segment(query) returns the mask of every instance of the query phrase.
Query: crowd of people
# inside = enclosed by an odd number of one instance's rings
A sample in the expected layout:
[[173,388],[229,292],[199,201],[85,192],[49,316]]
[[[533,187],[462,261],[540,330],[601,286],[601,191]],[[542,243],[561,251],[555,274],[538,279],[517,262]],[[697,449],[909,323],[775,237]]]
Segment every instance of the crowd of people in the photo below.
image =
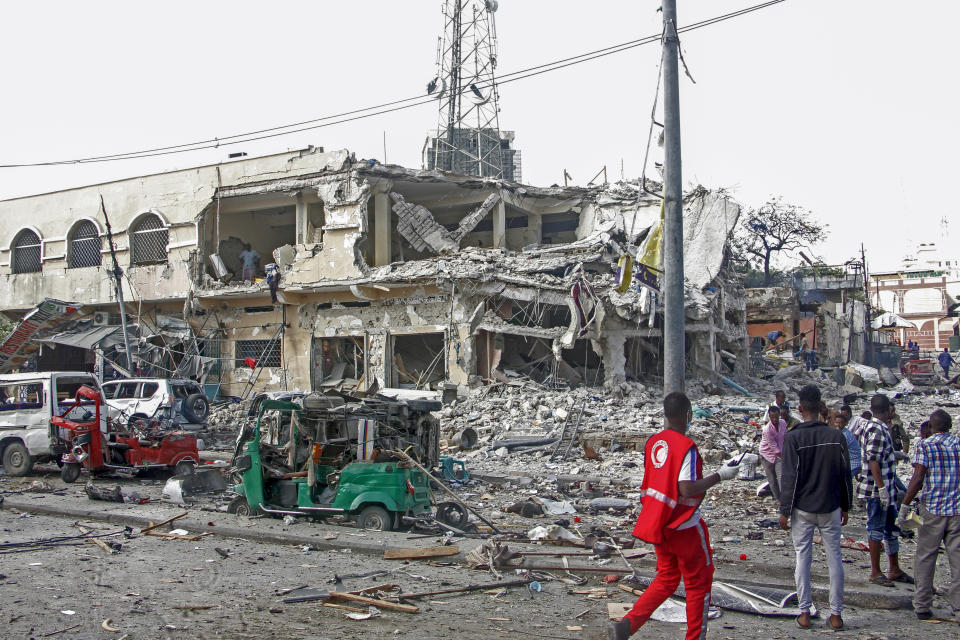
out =
[[[883,587],[895,587],[897,583],[915,585],[913,604],[918,620],[931,620],[936,562],[942,545],[950,566],[951,580],[947,596],[955,617],[960,617],[960,438],[950,433],[953,419],[944,409],[934,410],[920,428],[920,440],[910,458],[910,439],[891,399],[881,393],[871,397],[868,410],[856,417],[848,404],[830,410],[815,384],[799,389],[798,415],[794,415],[783,391],[766,410],[760,436],[759,455],[773,499],[779,506],[779,527],[790,532],[796,557],[795,574],[799,613],[795,621],[802,630],[813,627],[810,577],[814,534],[819,533],[826,555],[830,583],[828,629],[843,630],[844,570],[841,553],[842,530],[853,508],[862,508],[867,516],[867,534],[871,568],[868,582]],[[645,446],[644,473],[641,486],[642,508],[632,535],[655,546],[658,575],[622,620],[608,623],[609,640],[625,640],[635,633],[683,580],[686,596],[687,640],[705,639],[714,567],[709,532],[699,508],[708,488],[738,475],[738,461],[731,461],[705,476],[696,443],[685,434],[692,419],[692,404],[685,394],[673,392],[663,399],[666,428],[650,437]],[[913,576],[900,566],[899,540],[917,530]],[[909,459],[914,471],[908,486],[897,475],[897,463]]]

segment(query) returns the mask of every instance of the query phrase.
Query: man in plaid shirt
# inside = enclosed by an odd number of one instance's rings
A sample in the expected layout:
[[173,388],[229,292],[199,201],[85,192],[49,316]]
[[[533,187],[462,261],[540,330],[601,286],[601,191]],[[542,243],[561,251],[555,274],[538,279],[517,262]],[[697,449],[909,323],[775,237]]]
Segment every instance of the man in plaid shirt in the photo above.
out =
[[951,570],[950,602],[956,616],[960,615],[960,498],[960,438],[949,433],[952,423],[951,417],[941,408],[930,414],[929,425],[931,434],[916,447],[914,457],[914,472],[901,508],[899,522],[903,524],[908,515],[909,505],[921,490],[919,512],[924,522],[918,533],[915,560],[916,589],[914,599],[914,609],[918,618],[924,620],[932,618],[931,607],[934,593],[933,580],[940,545],[943,541]]
[[[889,397],[877,393],[871,400],[872,419],[861,429],[859,437],[862,449],[862,471],[857,488],[857,498],[866,504],[868,519],[867,526],[871,564],[871,583],[892,588],[895,582],[913,584],[914,580],[899,567],[899,530],[896,525],[897,511],[896,504],[900,496],[896,482],[896,460],[891,432],[886,423],[891,413]],[[880,558],[885,545],[890,568],[886,576],[880,570]]]

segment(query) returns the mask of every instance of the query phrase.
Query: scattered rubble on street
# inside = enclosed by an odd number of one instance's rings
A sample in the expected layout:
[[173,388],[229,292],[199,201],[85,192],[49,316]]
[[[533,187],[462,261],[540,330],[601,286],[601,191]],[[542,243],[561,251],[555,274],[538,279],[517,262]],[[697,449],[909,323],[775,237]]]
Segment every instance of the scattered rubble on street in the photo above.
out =
[[[435,527],[389,533],[347,528],[350,520],[333,517],[321,525],[290,516],[277,521],[225,514],[230,496],[223,492],[195,496],[184,511],[173,513],[161,499],[165,477],[95,478],[86,487],[63,485],[53,467],[38,480],[0,476],[0,487],[7,502],[0,516],[8,525],[38,509],[88,509],[94,522],[109,508],[146,523],[84,541],[101,529],[89,524],[80,537],[59,539],[42,536],[28,546],[31,554],[69,544],[106,545],[113,563],[141,554],[143,535],[161,545],[206,544],[214,555],[208,562],[237,562],[240,556],[279,557],[272,547],[325,556],[322,561],[300,561],[299,582],[287,576],[282,599],[261,591],[262,603],[251,616],[268,626],[270,616],[314,603],[324,618],[340,615],[338,624],[383,624],[405,629],[404,616],[429,617],[439,634],[444,610],[454,611],[459,599],[470,598],[478,628],[486,621],[497,628],[550,629],[576,635],[628,605],[653,573],[653,551],[629,535],[638,512],[643,442],[663,425],[657,386],[623,382],[613,393],[599,386],[554,390],[526,378],[481,387],[434,412],[439,425],[439,457],[464,462],[452,481],[437,466],[434,490],[437,502],[453,497],[467,506],[459,532]],[[770,637],[778,616],[791,616],[793,552],[789,537],[777,527],[775,504],[767,497],[759,497],[764,481],[758,473],[714,488],[702,508],[713,534],[719,586],[714,605],[722,624],[742,629],[742,637]],[[788,364],[767,379],[738,377],[753,396],[729,393],[729,389],[700,382],[691,384],[695,416],[690,431],[709,465],[755,449],[763,412],[776,390],[786,390],[789,402],[802,384],[818,383],[832,408],[848,401],[856,414],[864,409],[871,393]],[[844,559],[848,564],[848,598],[858,616],[895,616],[897,607],[909,607],[911,591],[905,587],[878,593],[867,584],[864,512],[856,510],[845,530]],[[892,396],[909,435],[916,441],[920,422],[936,407],[960,407],[960,392],[947,386],[914,388],[894,374],[896,384],[879,390]],[[203,458],[230,465],[239,432],[255,425],[246,402],[213,407]],[[197,620],[233,606],[220,588],[208,596],[181,600]],[[532,622],[527,612],[554,609],[562,625]],[[664,625],[677,624],[676,599],[656,614]],[[367,575],[377,584],[342,586],[347,574]],[[865,385],[876,384],[868,367],[852,367]],[[903,563],[911,564],[913,543],[907,539],[901,549]],[[107,627],[123,629],[121,613],[113,610]],[[328,570],[343,560],[355,568]],[[784,600],[779,609],[769,604],[774,595]],[[916,625],[902,616],[889,624]],[[945,566],[936,579],[944,582],[949,574]],[[750,591],[759,583],[774,591]],[[100,624],[108,615],[82,624]],[[181,576],[196,572],[183,567]]]

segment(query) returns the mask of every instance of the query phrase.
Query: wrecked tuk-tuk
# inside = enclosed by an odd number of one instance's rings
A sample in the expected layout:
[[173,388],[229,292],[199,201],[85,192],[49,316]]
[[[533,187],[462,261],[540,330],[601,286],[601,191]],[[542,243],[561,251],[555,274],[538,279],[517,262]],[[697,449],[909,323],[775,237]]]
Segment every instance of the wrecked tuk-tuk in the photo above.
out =
[[362,528],[393,531],[407,521],[430,516],[430,479],[425,473],[391,451],[407,451],[429,468],[438,463],[439,425],[431,413],[441,407],[441,402],[418,400],[395,400],[381,396],[358,397],[313,393],[291,401],[266,399],[259,403],[255,425],[239,434],[232,465],[241,479],[231,490],[238,495],[229,503],[228,512],[246,515],[264,514],[319,519],[337,514],[353,520]]

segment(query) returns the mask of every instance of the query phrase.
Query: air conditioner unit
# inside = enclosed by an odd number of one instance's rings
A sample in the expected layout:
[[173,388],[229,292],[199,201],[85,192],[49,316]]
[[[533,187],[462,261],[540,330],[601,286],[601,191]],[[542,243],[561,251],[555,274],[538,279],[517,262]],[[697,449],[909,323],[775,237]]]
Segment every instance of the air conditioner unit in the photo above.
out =
[[96,326],[106,326],[110,325],[111,315],[109,312],[102,311],[98,311],[93,314],[93,324]]

